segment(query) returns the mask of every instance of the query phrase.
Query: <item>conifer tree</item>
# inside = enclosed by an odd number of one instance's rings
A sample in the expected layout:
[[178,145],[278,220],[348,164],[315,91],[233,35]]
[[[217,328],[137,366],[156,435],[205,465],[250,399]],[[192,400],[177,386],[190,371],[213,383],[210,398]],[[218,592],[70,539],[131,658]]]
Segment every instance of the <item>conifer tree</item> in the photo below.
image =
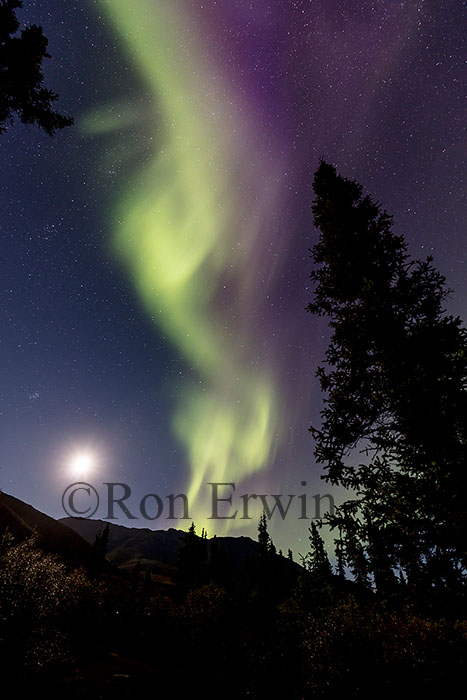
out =
[[317,461],[324,465],[326,481],[349,488],[351,497],[326,521],[341,530],[340,551],[362,581],[370,574],[378,586],[392,585],[394,572],[401,572],[415,588],[457,590],[463,586],[467,562],[464,540],[467,525],[465,499],[467,452],[467,335],[460,319],[446,313],[444,303],[449,294],[443,276],[434,268],[432,259],[411,261],[403,237],[392,233],[392,218],[362,192],[362,186],[337,174],[334,167],[322,161],[315,175],[313,213],[321,237],[312,250],[314,297],[307,310],[328,317],[332,333],[326,356],[326,367],[320,367],[317,373],[324,395],[321,427],[312,426]]
[[337,576],[341,579],[345,579],[345,572],[344,555],[343,551],[342,542],[340,539],[336,539],[334,543],[335,547],[336,563],[336,572]]
[[91,575],[96,576],[102,573],[106,564],[109,536],[109,523],[106,523],[105,527],[100,531],[96,533],[95,539],[88,554],[87,565],[88,570]]
[[263,511],[260,517],[258,525],[258,545],[259,543],[261,553],[264,555],[270,550],[271,544],[271,539],[267,527],[267,521],[265,512]]
[[207,565],[208,548],[207,533],[203,527],[201,537],[196,534],[196,527],[193,521],[191,526],[183,536],[183,540],[178,553],[176,580],[179,591],[184,595],[190,590],[200,585],[205,581],[208,574]]
[[320,534],[316,523],[312,522],[309,531],[310,550],[305,558],[308,570],[316,577],[324,581],[328,580],[332,574],[332,568],[325,548],[323,539]]

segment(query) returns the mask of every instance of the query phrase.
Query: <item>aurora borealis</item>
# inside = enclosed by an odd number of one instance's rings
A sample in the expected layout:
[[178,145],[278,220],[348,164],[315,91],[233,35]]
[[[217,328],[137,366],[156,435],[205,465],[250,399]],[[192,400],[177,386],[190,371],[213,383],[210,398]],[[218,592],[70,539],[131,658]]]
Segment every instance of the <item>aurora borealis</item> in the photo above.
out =
[[[129,54],[143,78],[158,112],[153,116],[155,133],[162,132],[162,147],[155,150],[136,176],[138,183],[117,204],[117,227],[114,246],[128,267],[143,305],[200,378],[181,388],[174,420],[175,433],[187,452],[191,474],[187,495],[192,504],[206,481],[237,481],[271,463],[278,431],[278,407],[273,374],[262,357],[255,358],[255,341],[249,322],[251,311],[261,304],[261,292],[254,278],[257,267],[258,241],[267,217],[258,211],[250,222],[248,217],[236,217],[250,198],[249,211],[259,201],[264,212],[274,206],[270,175],[248,188],[252,173],[247,161],[251,146],[236,114],[228,114],[229,97],[225,88],[214,105],[204,97],[207,93],[217,97],[216,75],[203,65],[197,39],[193,51],[188,48],[180,57],[175,50],[189,26],[184,26],[180,3],[141,3],[132,7],[125,0],[100,4],[123,36]],[[97,115],[88,127],[101,131],[101,117]],[[217,300],[228,293],[228,313]]]
[[[326,324],[303,310],[311,297],[309,249],[315,240],[311,219],[311,180],[320,156],[334,163],[345,176],[354,177],[395,217],[395,230],[404,234],[414,257],[430,253],[455,292],[451,309],[466,318],[465,235],[465,39],[462,27],[463,2],[282,0],[103,0],[81,2],[25,2],[24,17],[43,25],[50,42],[49,78],[63,105],[75,118],[75,127],[50,139],[18,124],[2,138],[3,166],[1,203],[4,258],[2,292],[4,382],[0,420],[4,448],[0,487],[58,517],[61,483],[48,486],[65,450],[76,443],[96,444],[104,456],[100,481],[125,481],[142,492],[187,492],[196,524],[214,527],[204,521],[206,481],[236,482],[239,492],[300,493],[305,479],[311,492],[326,491],[314,460],[309,424],[318,420],[322,401],[314,374],[326,348]],[[280,547],[306,536],[306,523],[272,521],[271,530]],[[250,522],[241,532],[254,535],[257,522]]]

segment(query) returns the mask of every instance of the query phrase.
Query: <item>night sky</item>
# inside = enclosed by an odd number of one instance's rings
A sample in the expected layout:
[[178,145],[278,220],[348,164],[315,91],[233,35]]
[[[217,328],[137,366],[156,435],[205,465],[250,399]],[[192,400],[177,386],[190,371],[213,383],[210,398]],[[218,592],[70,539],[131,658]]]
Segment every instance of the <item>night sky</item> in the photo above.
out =
[[[320,480],[308,426],[318,422],[322,401],[315,371],[327,348],[328,324],[304,311],[312,297],[310,248],[317,240],[311,213],[313,175],[321,156],[358,182],[394,216],[394,232],[404,234],[414,258],[430,254],[454,291],[448,310],[467,318],[466,207],[465,1],[424,0],[81,0],[25,1],[20,20],[43,25],[51,56],[44,67],[47,86],[61,95],[56,108],[75,118],[75,124],[51,138],[37,128],[17,123],[1,136],[0,229],[2,242],[0,368],[0,488],[55,517],[64,516],[60,497],[67,483],[89,481],[105,498],[104,482],[126,482],[133,492],[128,504],[140,519],[129,522],[117,508],[119,525],[186,528],[192,521],[142,520],[137,505],[144,494],[188,493],[191,518],[209,532],[256,535],[258,509],[251,508],[253,520],[210,521],[209,482],[236,482],[236,494],[296,494],[337,493]],[[269,527],[277,546],[304,550],[309,522],[298,519],[299,507],[292,504],[285,522],[274,515]],[[93,461],[88,475],[72,472],[78,456]],[[94,517],[107,515],[103,503]]]

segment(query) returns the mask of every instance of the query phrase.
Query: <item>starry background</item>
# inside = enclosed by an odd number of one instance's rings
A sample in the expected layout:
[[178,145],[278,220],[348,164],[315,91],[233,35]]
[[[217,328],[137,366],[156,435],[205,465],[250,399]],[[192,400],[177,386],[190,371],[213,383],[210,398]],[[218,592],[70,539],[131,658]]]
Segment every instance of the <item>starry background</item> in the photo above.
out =
[[[236,482],[237,493],[325,493],[308,426],[318,422],[322,403],[315,371],[326,350],[327,323],[304,311],[311,298],[309,249],[317,239],[311,218],[312,178],[320,157],[335,164],[341,174],[354,178],[394,216],[394,232],[404,234],[414,258],[430,254],[454,291],[448,310],[466,317],[465,76],[465,3],[458,1],[259,0],[45,1],[25,2],[19,19],[42,25],[52,57],[44,68],[46,85],[59,93],[58,110],[75,117],[75,125],[51,137],[18,123],[1,136],[0,229],[2,243],[0,367],[0,487],[54,517],[62,517],[61,493],[71,479],[68,460],[79,450],[93,451],[96,471],[86,479],[102,491],[102,482],[121,481],[130,485],[136,504],[145,493],[189,493],[191,517],[211,534],[226,532],[226,524],[207,520],[206,481]],[[294,509],[284,522],[274,517],[269,527],[277,546],[300,548],[307,526]],[[255,520],[229,523],[231,534],[256,534]],[[121,515],[119,524],[148,527],[147,520],[126,521]],[[160,518],[151,527],[181,526]]]

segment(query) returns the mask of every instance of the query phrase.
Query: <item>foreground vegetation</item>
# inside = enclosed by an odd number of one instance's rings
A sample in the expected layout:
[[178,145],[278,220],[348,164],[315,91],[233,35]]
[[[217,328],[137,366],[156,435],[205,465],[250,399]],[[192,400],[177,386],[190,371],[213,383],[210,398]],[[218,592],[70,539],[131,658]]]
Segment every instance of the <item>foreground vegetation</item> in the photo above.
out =
[[[192,528],[180,553],[179,573],[172,585],[157,581],[157,577],[137,566],[131,573],[122,572],[93,557],[78,569],[68,567],[54,556],[41,552],[33,538],[17,544],[8,533],[2,539],[0,561],[0,656],[3,662],[3,678],[24,691],[45,687],[50,697],[66,692],[68,697],[128,697],[152,682],[176,698],[196,688],[206,696],[265,698],[280,695],[289,698],[323,698],[384,696],[397,692],[402,698],[417,692],[439,692],[462,682],[467,639],[467,622],[460,602],[436,613],[421,600],[411,600],[402,583],[390,598],[381,598],[371,586],[363,586],[332,572],[316,528],[310,529],[310,551],[301,566],[275,553],[263,520],[260,529],[257,553],[239,573],[232,570],[213,540],[197,536]],[[185,564],[191,560],[204,564],[190,569]]]

